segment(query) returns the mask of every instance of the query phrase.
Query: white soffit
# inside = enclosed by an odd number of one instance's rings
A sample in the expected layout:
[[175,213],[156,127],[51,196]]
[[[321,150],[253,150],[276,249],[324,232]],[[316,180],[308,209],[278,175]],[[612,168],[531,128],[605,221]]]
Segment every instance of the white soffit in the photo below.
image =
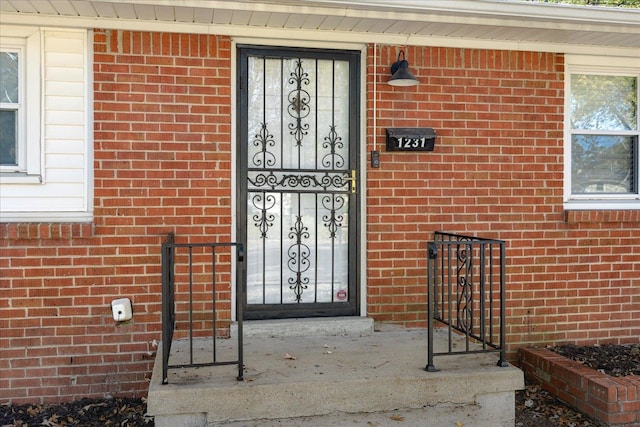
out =
[[0,0],[0,22],[5,23],[150,30],[159,24],[167,31],[221,34],[236,36],[296,39],[306,36],[317,40],[403,44],[433,44],[466,46],[469,41],[496,43],[496,47],[523,48],[546,44],[545,50],[567,51],[567,46],[585,52],[588,47],[619,49],[628,53],[630,48],[640,58],[640,9],[563,5],[517,0],[298,0],[77,0]]

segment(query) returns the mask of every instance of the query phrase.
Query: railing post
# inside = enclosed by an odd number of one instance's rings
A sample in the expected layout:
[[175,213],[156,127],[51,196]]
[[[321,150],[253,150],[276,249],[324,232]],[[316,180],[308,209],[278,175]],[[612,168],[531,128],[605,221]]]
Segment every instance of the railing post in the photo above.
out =
[[435,266],[438,256],[438,250],[437,245],[433,242],[429,242],[428,245],[427,255],[428,271],[427,277],[428,295],[428,314],[427,318],[428,336],[428,363],[425,369],[430,372],[438,371],[433,364],[434,351],[433,349],[434,341],[433,320],[435,303],[435,284],[436,280],[435,273]]
[[237,266],[242,268],[236,268],[236,313],[238,328],[237,326],[238,342],[238,372],[237,381],[243,381],[244,364],[243,361],[243,316],[244,294],[244,248],[242,243],[238,243],[236,247],[237,253]]
[[163,243],[161,248],[162,278],[162,339],[162,384],[168,384],[168,363],[173,333],[173,328],[174,316],[173,312],[174,308],[174,283],[173,279],[174,271],[173,267],[174,259],[174,234],[170,233],[167,238]]
[[505,323],[506,313],[506,281],[505,268],[506,264],[505,257],[505,242],[500,242],[500,294],[500,358],[498,362],[498,366],[503,367],[508,367],[509,364],[506,360],[506,333],[505,329],[506,325]]

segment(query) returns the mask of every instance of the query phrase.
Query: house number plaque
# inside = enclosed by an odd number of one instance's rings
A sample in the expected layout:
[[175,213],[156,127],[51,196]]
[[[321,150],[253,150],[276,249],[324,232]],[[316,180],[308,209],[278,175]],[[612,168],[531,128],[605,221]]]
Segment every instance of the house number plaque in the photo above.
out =
[[436,135],[435,131],[431,128],[386,128],[386,151],[433,151]]

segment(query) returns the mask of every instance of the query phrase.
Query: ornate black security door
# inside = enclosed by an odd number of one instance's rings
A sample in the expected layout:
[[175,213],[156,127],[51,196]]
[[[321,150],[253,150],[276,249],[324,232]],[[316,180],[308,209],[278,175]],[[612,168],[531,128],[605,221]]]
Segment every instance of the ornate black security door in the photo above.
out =
[[359,313],[357,265],[357,249],[358,223],[356,214],[358,201],[358,154],[359,52],[240,47],[238,73],[239,89],[238,162],[238,235],[247,247],[244,312],[246,319],[351,315]]

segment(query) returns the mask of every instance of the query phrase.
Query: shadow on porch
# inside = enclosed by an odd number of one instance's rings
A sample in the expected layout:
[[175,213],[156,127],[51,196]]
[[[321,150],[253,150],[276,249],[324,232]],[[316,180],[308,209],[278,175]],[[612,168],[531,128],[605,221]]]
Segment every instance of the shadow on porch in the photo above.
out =
[[[307,426],[386,425],[402,419],[402,425],[445,426],[514,426],[514,391],[524,387],[523,372],[513,366],[497,367],[498,355],[485,353],[435,357],[436,372],[426,372],[427,356],[427,331],[388,328],[373,333],[373,320],[364,318],[337,319],[294,319],[283,321],[244,322],[244,381],[237,381],[237,365],[169,370],[168,384],[163,385],[160,355],[156,361],[148,395],[148,413],[154,416],[157,427],[180,426],[186,427],[223,425],[238,426]],[[173,364],[188,363],[189,340],[177,340],[172,343],[171,358]],[[233,359],[237,341],[220,339],[215,344],[222,359],[226,353]],[[194,358],[201,354],[210,357],[213,341],[204,339],[193,341]],[[449,344],[445,330],[435,330],[434,351],[444,351]],[[453,339],[452,346],[464,346],[464,340]]]

